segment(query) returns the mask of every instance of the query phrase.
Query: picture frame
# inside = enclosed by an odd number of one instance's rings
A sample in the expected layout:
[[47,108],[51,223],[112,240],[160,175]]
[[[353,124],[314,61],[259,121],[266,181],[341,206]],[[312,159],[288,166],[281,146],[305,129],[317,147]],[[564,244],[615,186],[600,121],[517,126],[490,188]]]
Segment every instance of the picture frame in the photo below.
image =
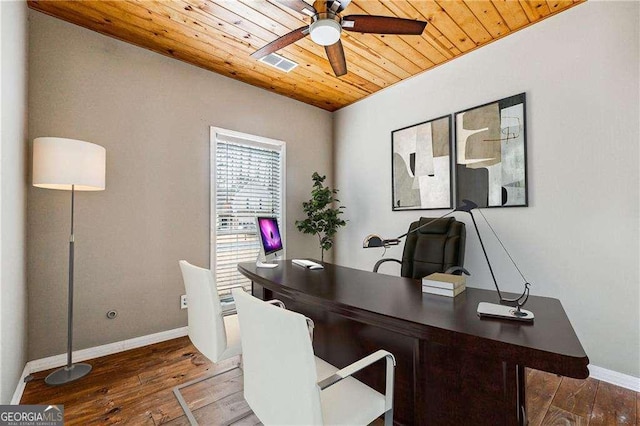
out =
[[455,153],[456,205],[460,205],[463,199],[474,201],[480,208],[505,207],[528,207],[526,115],[526,93],[521,93],[512,96],[471,108],[455,113]]
[[453,176],[452,165],[452,120],[451,115],[447,115],[395,130],[391,132],[392,188],[392,211],[413,210],[452,209],[453,196],[452,185]]

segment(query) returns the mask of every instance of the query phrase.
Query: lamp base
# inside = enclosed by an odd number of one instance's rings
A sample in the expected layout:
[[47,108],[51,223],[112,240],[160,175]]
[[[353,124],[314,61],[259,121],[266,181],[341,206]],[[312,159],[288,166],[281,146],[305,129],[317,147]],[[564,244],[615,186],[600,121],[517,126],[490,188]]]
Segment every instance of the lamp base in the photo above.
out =
[[484,302],[480,302],[477,309],[477,313],[480,318],[493,318],[506,319],[527,322],[533,322],[534,318],[534,314],[530,311],[522,309],[518,312],[516,308],[508,306]]
[[79,379],[85,376],[91,371],[92,367],[91,365],[83,363],[75,363],[69,367],[65,366],[49,374],[45,379],[45,383],[49,385],[56,386],[65,384]]

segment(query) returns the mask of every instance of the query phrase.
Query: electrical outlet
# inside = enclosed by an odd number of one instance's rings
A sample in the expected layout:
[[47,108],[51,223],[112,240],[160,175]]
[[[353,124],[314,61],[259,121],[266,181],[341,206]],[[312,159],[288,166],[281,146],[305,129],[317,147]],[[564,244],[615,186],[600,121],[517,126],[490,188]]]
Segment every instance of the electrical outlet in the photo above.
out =
[[181,295],[180,298],[180,308],[183,309],[187,309],[187,296],[185,295]]

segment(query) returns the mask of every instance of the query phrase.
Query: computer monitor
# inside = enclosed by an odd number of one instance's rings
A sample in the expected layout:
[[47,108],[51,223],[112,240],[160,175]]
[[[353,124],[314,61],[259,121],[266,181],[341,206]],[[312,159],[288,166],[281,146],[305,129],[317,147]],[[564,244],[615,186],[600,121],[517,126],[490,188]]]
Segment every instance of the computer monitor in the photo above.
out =
[[[262,253],[264,256],[264,261],[274,260],[279,252],[283,251],[283,244],[278,224],[277,219],[273,217],[264,217],[260,216],[256,218],[256,222]],[[257,263],[261,263],[260,258],[259,258]]]

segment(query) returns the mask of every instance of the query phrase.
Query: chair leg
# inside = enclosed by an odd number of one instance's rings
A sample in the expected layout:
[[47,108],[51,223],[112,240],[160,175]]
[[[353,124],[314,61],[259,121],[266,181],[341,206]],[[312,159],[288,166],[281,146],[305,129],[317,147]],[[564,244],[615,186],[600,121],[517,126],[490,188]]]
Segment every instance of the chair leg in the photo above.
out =
[[[179,404],[186,416],[191,426],[199,426],[193,414],[189,408],[180,391],[183,388],[202,382],[231,371],[235,369],[241,369],[241,364],[234,365],[235,366],[215,374],[195,379],[174,387],[173,391]],[[253,413],[250,409],[248,412],[240,414],[222,425],[220,426],[227,426]]]
[[393,409],[389,409],[391,410],[386,411],[384,417],[384,422],[385,426],[393,426]]

